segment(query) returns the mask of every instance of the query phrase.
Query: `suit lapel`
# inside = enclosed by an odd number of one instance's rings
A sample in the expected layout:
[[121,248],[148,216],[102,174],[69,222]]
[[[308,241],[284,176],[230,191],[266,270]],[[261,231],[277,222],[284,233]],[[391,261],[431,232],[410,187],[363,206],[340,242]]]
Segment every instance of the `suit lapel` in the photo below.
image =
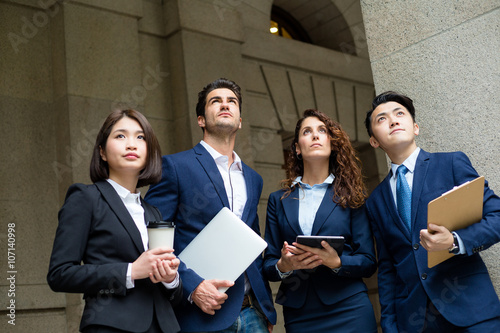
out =
[[125,206],[123,202],[112,186],[106,181],[99,181],[95,183],[97,187],[103,196],[106,201],[130,236],[140,254],[145,251],[141,236],[139,231],[136,225]]
[[280,201],[283,206],[283,210],[285,214],[288,223],[296,235],[302,235],[304,234],[300,227],[298,214],[299,212],[299,199],[300,191],[298,185],[297,185],[289,196],[281,200]]
[[333,202],[334,188],[331,183],[328,187],[326,192],[316,214],[311,234],[316,236],[319,232],[319,231],[329,217],[335,209],[337,207],[337,203]]
[[[430,153],[421,150],[417,159],[415,167],[414,174],[412,190],[412,202],[411,211],[412,231],[415,227],[416,215],[418,213],[420,198],[426,177],[428,169],[430,157]],[[427,217],[424,219],[427,220]]]
[[214,160],[210,154],[201,144],[197,144],[193,149],[197,155],[196,157],[199,162],[205,171],[207,175],[211,181],[217,193],[222,205],[229,208],[229,203],[227,194],[225,189],[223,180],[221,175]]

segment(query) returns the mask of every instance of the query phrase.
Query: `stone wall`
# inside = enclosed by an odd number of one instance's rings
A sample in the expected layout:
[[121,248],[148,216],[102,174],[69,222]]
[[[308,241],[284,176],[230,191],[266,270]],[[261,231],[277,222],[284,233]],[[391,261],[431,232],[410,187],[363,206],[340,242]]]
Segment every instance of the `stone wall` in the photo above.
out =
[[[262,232],[265,224],[265,210],[269,193],[276,190],[283,176],[283,149],[299,115],[305,108],[318,108],[342,123],[361,153],[371,185],[375,185],[386,165],[385,159],[368,148],[362,120],[375,91],[363,33],[360,1],[332,1],[344,18],[347,29],[351,29],[355,51],[344,53],[271,35],[268,31],[272,1],[132,0],[115,1],[81,0],[2,0],[0,4],[0,101],[2,153],[0,181],[4,185],[1,199],[0,252],[7,253],[9,224],[15,228],[15,262],[13,267],[0,273],[1,331],[12,332],[77,332],[83,303],[81,294],[53,293],[46,284],[47,269],[57,222],[57,213],[62,204],[69,185],[76,182],[89,183],[88,168],[95,137],[103,121],[113,108],[131,107],[142,111],[150,120],[160,141],[163,153],[169,154],[190,148],[202,138],[202,132],[196,124],[195,107],[198,91],[207,83],[219,77],[229,77],[243,87],[243,127],[238,137],[236,150],[244,160],[262,174],[265,185],[259,209]],[[10,300],[15,300],[15,326],[7,324]],[[376,280],[368,280],[372,299],[376,305]],[[283,332],[282,317],[274,332]],[[8,296],[13,284],[16,296]],[[15,275],[15,284],[5,278]]]

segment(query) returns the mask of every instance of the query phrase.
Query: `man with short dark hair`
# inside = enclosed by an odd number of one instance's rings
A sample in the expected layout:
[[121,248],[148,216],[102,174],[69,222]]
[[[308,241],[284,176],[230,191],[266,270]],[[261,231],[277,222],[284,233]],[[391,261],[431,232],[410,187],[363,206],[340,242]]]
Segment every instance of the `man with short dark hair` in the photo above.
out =
[[[427,223],[427,208],[429,202],[455,187],[479,177],[467,157],[463,152],[441,153],[429,153],[416,146],[415,138],[419,133],[419,127],[415,122],[415,110],[411,98],[394,92],[390,91],[379,95],[373,100],[372,109],[367,113],[365,124],[373,147],[383,149],[392,161],[391,172],[371,194],[366,205],[376,241],[379,263],[378,277],[379,297],[382,312],[381,325],[384,332],[500,332],[500,303],[479,252],[500,241],[500,199],[485,183],[482,220],[466,228],[452,231],[442,226]],[[427,251],[438,251],[447,250],[456,255],[432,268],[428,268]]]
[[[262,177],[244,163],[234,151],[236,133],[241,127],[241,105],[242,101],[240,87],[232,81],[221,78],[205,86],[199,94],[196,108],[198,124],[203,129],[203,140],[192,149],[172,155],[163,156],[163,166],[162,179],[157,185],[151,186],[146,196],[146,201],[159,208],[164,219],[176,222],[176,231],[174,245],[175,251],[178,255],[224,206],[230,209],[260,235],[257,208],[263,185]],[[188,268],[181,262],[179,273],[183,282],[184,294],[188,299],[184,306],[178,306],[176,313],[182,332],[266,332],[271,330],[276,321],[276,315],[269,286],[261,274],[263,259],[260,255],[236,281],[205,280],[194,271]],[[218,292],[219,287],[230,287],[225,293]]]

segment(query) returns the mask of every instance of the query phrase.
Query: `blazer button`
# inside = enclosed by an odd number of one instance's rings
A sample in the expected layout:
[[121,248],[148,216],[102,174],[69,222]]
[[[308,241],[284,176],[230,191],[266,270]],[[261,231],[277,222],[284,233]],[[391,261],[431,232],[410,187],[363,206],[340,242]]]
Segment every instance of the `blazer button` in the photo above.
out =
[[99,293],[100,294],[104,294],[104,290],[100,290]]
[[105,290],[105,294],[109,294],[109,290]]
[[114,294],[115,290],[114,292],[114,289],[111,289],[110,292],[112,294]]
[[427,276],[426,272],[425,274],[424,272],[421,276],[422,280],[426,280]]
[[416,242],[413,246],[414,251],[415,250],[418,250],[419,246],[418,242],[417,244]]

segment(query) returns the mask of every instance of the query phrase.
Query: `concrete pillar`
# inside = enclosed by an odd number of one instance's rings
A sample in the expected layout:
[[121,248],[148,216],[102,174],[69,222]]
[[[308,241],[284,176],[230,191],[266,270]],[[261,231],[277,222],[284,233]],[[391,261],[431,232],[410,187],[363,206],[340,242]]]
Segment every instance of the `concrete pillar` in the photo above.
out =
[[[463,151],[468,155],[479,174],[484,175],[495,192],[500,195],[500,177],[498,165],[500,158],[499,110],[500,100],[500,58],[498,54],[500,47],[500,2],[496,0],[468,0],[446,1],[425,0],[397,1],[361,0],[371,63],[377,94],[387,90],[397,90],[413,98],[416,106],[416,119],[420,127],[420,135],[417,140],[418,145],[428,151]],[[500,292],[500,248],[498,244],[482,253],[497,291]]]

